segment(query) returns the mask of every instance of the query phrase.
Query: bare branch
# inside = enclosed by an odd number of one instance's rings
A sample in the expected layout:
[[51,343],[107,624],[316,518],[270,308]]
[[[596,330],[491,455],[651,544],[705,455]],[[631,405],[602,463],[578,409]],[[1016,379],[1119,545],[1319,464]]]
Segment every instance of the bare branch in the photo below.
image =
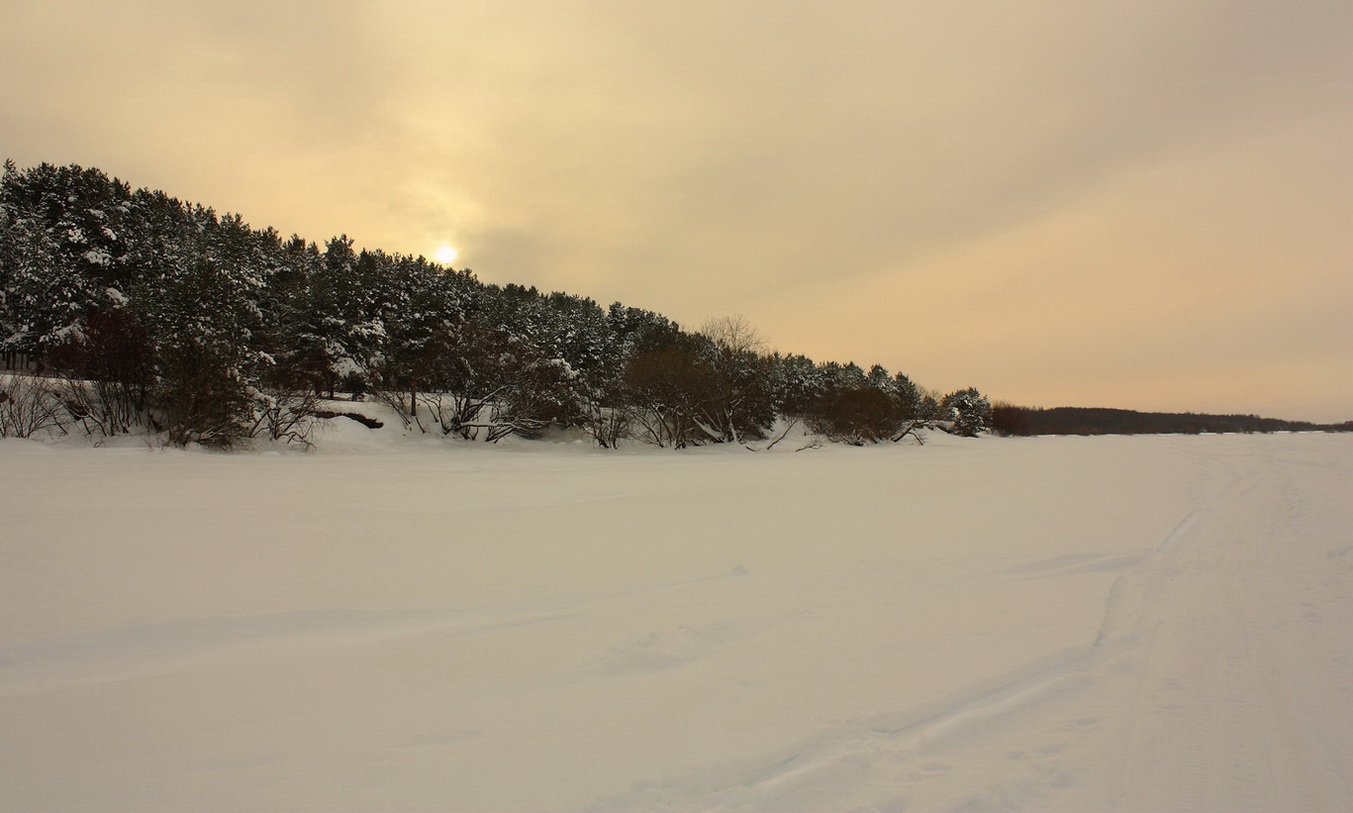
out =
[[765,339],[751,324],[746,318],[739,314],[730,316],[714,317],[705,321],[699,332],[724,351],[736,354],[748,352],[758,354],[762,353],[766,345]]

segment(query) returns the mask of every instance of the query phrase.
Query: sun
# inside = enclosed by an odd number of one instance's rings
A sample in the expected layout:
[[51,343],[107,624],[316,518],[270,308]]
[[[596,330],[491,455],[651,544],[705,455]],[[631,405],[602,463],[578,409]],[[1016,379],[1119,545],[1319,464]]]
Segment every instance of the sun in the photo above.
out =
[[455,261],[458,255],[457,249],[449,244],[442,244],[436,251],[433,258],[439,263],[445,265],[449,265]]

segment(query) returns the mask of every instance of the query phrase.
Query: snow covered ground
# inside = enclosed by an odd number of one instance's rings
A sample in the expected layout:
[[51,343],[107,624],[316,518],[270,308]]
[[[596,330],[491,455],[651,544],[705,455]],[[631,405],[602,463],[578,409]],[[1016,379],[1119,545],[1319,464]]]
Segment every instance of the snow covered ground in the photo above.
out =
[[0,442],[0,810],[774,811],[1105,810],[1343,811],[1353,805],[1353,435],[974,439],[864,448],[604,452],[579,444],[522,444],[507,448],[422,442],[340,420],[315,453],[222,454]]

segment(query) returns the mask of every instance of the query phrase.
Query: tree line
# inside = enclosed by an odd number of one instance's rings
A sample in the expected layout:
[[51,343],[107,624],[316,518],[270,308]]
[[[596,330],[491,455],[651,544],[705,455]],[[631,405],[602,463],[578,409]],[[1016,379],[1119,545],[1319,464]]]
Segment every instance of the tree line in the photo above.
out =
[[231,447],[255,437],[308,444],[324,399],[343,393],[388,403],[408,429],[492,442],[511,435],[533,438],[555,427],[582,429],[604,448],[629,440],[669,447],[768,440],[777,420],[800,423],[819,436],[855,445],[897,438],[922,422],[939,422],[961,434],[975,434],[991,423],[991,405],[974,387],[940,396],[879,365],[814,361],[802,355],[768,352],[752,327],[739,317],[715,319],[692,331],[653,311],[511,284],[485,284],[472,274],[418,257],[357,248],[345,234],[317,243],[250,226],[241,217],[129,185],[96,169],[45,164],[22,171],[8,160],[0,187],[0,354],[27,375],[9,375],[0,386],[0,436],[76,429],[97,435],[151,432],[171,443]]
[[1120,409],[1064,407],[1046,409],[1023,407],[997,403],[992,410],[992,429],[1004,435],[1094,435],[1240,433],[1262,433],[1286,431],[1353,431],[1353,422],[1338,424],[1323,424],[1267,418],[1251,415],[1224,415],[1189,413],[1151,413]]

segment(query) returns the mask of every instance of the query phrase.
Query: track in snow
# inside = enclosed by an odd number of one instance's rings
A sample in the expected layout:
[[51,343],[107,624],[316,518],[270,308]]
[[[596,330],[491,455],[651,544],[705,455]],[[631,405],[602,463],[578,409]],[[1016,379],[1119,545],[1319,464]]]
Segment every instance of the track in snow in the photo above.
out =
[[1057,653],[992,681],[966,688],[938,704],[827,728],[806,742],[755,762],[705,769],[647,784],[590,808],[599,811],[651,809],[898,812],[903,810],[1232,811],[1337,811],[1353,809],[1353,533],[1351,460],[1317,464],[1295,455],[1235,454],[1223,449],[1197,457],[1203,471],[1192,507],[1145,557],[1068,557],[1018,568],[1021,573],[1129,567],[1112,584],[1100,629],[1091,645]]

